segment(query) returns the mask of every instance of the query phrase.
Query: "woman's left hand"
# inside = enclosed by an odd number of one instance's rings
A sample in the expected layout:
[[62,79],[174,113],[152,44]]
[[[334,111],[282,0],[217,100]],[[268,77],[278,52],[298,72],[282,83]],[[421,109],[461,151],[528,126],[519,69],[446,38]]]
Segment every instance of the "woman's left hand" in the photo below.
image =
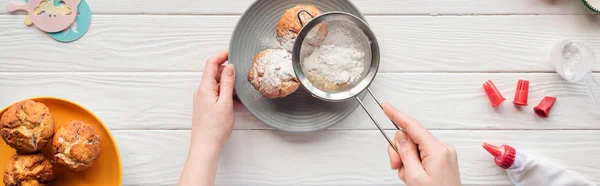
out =
[[224,65],[228,57],[228,52],[223,52],[207,60],[200,85],[194,95],[193,105],[192,126],[192,134],[189,153],[185,166],[180,179],[179,185],[183,186],[192,185],[212,185],[214,184],[220,153],[224,145],[232,133],[234,122],[234,97],[235,71],[233,63]]
[[228,56],[228,52],[222,52],[207,60],[200,85],[194,95],[194,103],[192,121],[192,144],[197,143],[215,145],[219,147],[223,146],[231,134],[234,122],[234,103],[233,99],[235,79],[235,69],[233,64],[227,64],[223,65],[227,60]]

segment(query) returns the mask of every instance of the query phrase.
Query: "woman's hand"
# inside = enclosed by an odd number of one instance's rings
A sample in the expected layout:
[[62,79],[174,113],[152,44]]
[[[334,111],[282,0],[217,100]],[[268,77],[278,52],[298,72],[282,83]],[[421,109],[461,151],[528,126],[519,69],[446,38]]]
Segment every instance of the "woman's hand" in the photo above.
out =
[[233,97],[235,78],[235,69],[233,64],[222,65],[227,61],[228,56],[228,52],[223,52],[207,60],[200,85],[194,95],[194,99],[192,121],[192,144],[197,143],[216,146],[220,147],[224,145],[231,134],[234,122]]
[[227,141],[232,132],[234,121],[234,103],[233,99],[235,78],[235,71],[233,63],[224,65],[228,57],[228,52],[223,52],[207,60],[199,87],[194,95],[193,105],[192,126],[192,133],[189,154],[178,185],[213,185],[215,180],[216,172],[218,166],[219,156],[223,146]]
[[426,129],[416,120],[402,113],[387,103],[382,106],[386,115],[400,127],[404,129],[397,132],[393,140],[394,144],[398,150],[396,153],[392,147],[388,145],[388,153],[390,157],[391,168],[398,171],[398,177],[402,180],[409,186],[435,186],[439,185],[452,186],[457,186],[461,185],[456,150],[451,146],[435,139],[431,133]]

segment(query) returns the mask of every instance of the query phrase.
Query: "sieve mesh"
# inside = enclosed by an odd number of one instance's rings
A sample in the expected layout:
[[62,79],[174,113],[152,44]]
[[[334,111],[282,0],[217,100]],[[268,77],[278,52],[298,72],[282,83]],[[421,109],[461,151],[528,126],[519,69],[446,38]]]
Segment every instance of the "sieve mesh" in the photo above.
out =
[[328,101],[342,101],[354,97],[371,119],[392,148],[397,151],[395,146],[387,135],[357,95],[366,90],[371,94],[374,100],[379,104],[378,100],[368,88],[375,77],[379,67],[379,49],[377,39],[366,23],[355,16],[341,12],[329,12],[315,17],[304,26],[296,39],[292,53],[292,59],[294,70],[299,81],[313,96]]
[[369,39],[361,29],[353,22],[346,20],[336,20],[334,19],[321,22],[311,27],[306,36],[301,42],[300,55],[300,65],[304,74],[312,86],[325,92],[333,93],[345,91],[351,89],[361,82],[366,76],[371,65],[371,60],[372,56]]

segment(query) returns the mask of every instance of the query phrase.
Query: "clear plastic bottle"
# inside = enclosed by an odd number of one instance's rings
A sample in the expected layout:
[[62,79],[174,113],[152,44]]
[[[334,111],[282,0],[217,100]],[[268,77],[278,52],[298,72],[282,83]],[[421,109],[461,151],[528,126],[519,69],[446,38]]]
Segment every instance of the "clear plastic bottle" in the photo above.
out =
[[594,184],[577,174],[553,163],[543,159],[533,157],[517,151],[513,147],[506,145],[496,146],[484,143],[482,147],[495,157],[495,163],[500,167],[505,169],[508,175],[515,186],[594,186]]

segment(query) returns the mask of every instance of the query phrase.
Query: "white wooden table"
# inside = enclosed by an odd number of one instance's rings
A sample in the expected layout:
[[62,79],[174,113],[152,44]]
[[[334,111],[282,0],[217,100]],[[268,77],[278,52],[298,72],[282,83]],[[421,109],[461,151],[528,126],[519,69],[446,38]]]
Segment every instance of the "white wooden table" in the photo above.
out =
[[[364,14],[378,37],[382,51],[382,66],[372,88],[379,97],[418,119],[439,139],[455,146],[459,154],[461,178],[465,185],[510,185],[507,175],[493,164],[492,158],[479,146],[484,141],[497,144],[506,143],[546,157],[584,175],[596,183],[600,183],[600,115],[591,103],[592,98],[583,84],[568,84],[555,74],[549,60],[549,49],[558,40],[566,38],[582,41],[600,55],[600,22],[577,0],[550,1],[542,0],[358,0],[354,2]],[[0,105],[5,106],[22,99],[39,96],[59,96],[78,102],[94,111],[109,126],[119,145],[123,164],[123,185],[173,185],[177,182],[188,151],[191,123],[192,95],[200,80],[204,61],[210,56],[228,47],[230,36],[240,15],[252,2],[245,0],[182,0],[172,1],[150,0],[88,0],[94,17],[88,34],[75,43],[64,44],[55,41],[35,28],[24,27],[22,15],[7,14],[5,8],[0,8]],[[217,182],[222,185],[401,185],[400,181],[389,167],[385,141],[361,109],[346,120],[330,129],[312,134],[292,134],[276,131],[257,120],[242,106],[237,106],[234,132],[222,155]],[[511,103],[518,78],[531,80],[529,106],[521,110],[515,109]],[[492,109],[480,85],[487,79],[493,80],[508,100],[497,109]],[[534,115],[532,109],[546,94],[559,98],[548,120],[541,119]],[[367,103],[392,136],[394,129],[370,98]],[[10,0],[2,0],[0,7],[4,7]]]

